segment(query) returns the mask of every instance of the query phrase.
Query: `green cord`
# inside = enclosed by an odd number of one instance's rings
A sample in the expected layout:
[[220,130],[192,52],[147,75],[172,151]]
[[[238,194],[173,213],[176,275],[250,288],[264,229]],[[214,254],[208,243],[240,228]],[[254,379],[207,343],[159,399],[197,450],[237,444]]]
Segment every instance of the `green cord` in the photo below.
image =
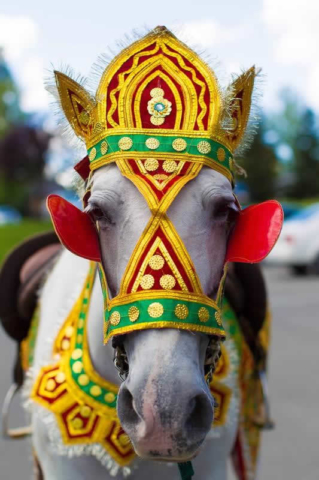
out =
[[191,480],[194,474],[194,471],[191,460],[187,462],[182,463],[178,463],[178,466],[181,477],[181,480]]

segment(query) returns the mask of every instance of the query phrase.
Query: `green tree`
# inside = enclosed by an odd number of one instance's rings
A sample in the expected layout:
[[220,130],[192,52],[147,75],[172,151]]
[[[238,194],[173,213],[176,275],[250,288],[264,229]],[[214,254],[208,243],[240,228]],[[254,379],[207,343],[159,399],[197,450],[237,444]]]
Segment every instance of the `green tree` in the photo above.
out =
[[4,57],[2,49],[0,47],[0,138],[3,137],[10,127],[24,118],[19,105],[19,91]]
[[276,180],[279,168],[277,158],[273,147],[265,143],[264,139],[265,129],[265,123],[264,119],[261,123],[250,148],[241,159],[238,160],[239,165],[245,169],[247,173],[247,177],[245,181],[249,189],[250,196],[252,202],[260,202],[274,197],[276,188]]
[[291,143],[293,151],[293,163],[294,181],[288,191],[291,197],[300,198],[314,197],[319,195],[319,140],[317,132],[316,118],[314,112],[309,109],[305,109],[300,118],[300,122],[295,135]]

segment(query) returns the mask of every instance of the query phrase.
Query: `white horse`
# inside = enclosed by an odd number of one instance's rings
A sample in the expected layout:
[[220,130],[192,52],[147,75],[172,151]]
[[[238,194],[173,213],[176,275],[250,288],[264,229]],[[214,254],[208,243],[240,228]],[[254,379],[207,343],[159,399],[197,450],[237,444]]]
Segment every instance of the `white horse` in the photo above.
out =
[[[140,459],[136,461],[138,468],[132,470],[132,479],[179,479],[178,468],[166,462],[184,462],[192,458],[196,477],[201,480],[226,480],[227,460],[234,445],[238,416],[229,422],[220,437],[209,439],[202,445],[211,428],[214,406],[212,397],[204,377],[204,360],[209,339],[205,334],[169,329],[135,331],[125,336],[124,343],[129,365],[129,374],[122,384],[113,363],[113,349],[111,343],[103,347],[103,299],[99,282],[95,280],[88,318],[88,345],[94,369],[104,378],[116,384],[121,384],[118,400],[118,414],[123,427],[128,434]],[[184,187],[168,210],[168,215],[174,224],[192,259],[206,295],[215,299],[223,267],[228,236],[237,209],[230,182],[218,172],[204,167],[198,176]],[[88,208],[99,224],[101,250],[111,298],[118,294],[121,279],[134,247],[149,220],[150,212],[145,200],[132,183],[122,176],[115,164],[100,168],[93,176],[91,195]],[[88,268],[88,262],[66,251],[60,257],[48,278],[40,295],[41,315],[32,373],[34,380],[42,366],[52,363],[52,346],[59,329],[80,293]],[[94,455],[70,457],[67,447],[59,449],[50,435],[46,415],[52,415],[50,422],[54,422],[53,414],[43,414],[43,408],[34,403],[32,407],[33,446],[45,480],[108,479],[110,474]],[[238,400],[235,396],[234,412],[239,410]]]

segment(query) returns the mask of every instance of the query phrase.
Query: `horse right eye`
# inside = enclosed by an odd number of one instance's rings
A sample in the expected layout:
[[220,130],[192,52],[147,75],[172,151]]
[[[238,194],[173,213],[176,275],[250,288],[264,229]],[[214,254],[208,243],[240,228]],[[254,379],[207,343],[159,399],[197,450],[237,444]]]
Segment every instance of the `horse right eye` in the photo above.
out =
[[90,212],[91,217],[96,221],[98,221],[102,220],[105,216],[103,212],[100,208],[96,207],[94,207]]

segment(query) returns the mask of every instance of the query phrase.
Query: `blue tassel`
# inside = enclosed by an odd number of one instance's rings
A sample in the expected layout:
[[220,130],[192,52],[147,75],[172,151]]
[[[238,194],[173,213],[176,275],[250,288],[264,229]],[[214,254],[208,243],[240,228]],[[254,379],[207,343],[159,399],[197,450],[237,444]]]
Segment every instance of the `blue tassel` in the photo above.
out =
[[178,462],[178,467],[180,472],[181,478],[181,480],[191,480],[194,474],[194,470],[192,464],[192,462],[188,461],[189,462],[179,463]]

